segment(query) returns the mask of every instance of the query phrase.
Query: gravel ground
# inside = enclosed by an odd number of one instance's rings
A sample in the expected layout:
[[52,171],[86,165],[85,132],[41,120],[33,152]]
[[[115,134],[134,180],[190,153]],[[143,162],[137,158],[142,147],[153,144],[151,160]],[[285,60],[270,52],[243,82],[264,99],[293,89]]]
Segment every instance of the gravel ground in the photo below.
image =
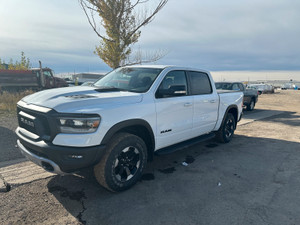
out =
[[15,114],[16,113],[7,114],[6,112],[5,114],[0,112],[0,162],[23,158],[23,156],[20,152],[16,146],[17,137],[15,133],[15,129],[16,129],[18,125],[17,118]]
[[[168,225],[181,224],[188,224],[222,225],[226,224],[245,225],[280,225],[284,224],[291,225],[300,224],[300,193],[299,189],[300,183],[300,91],[281,91],[274,94],[260,96],[256,108],[253,112],[244,112],[248,116],[262,111],[273,110],[280,111],[281,114],[247,124],[238,126],[235,137],[229,144],[221,144],[210,141],[164,156],[156,156],[153,162],[148,165],[144,179],[128,191],[120,193],[111,193],[100,187],[90,173],[77,176],[56,176],[13,187],[11,191],[6,193],[0,193],[0,224],[116,224],[133,225],[144,224],[151,225],[164,224]],[[17,123],[11,118],[10,126],[7,118],[1,122],[0,127],[13,131]],[[189,161],[188,166],[182,166],[182,161]]]

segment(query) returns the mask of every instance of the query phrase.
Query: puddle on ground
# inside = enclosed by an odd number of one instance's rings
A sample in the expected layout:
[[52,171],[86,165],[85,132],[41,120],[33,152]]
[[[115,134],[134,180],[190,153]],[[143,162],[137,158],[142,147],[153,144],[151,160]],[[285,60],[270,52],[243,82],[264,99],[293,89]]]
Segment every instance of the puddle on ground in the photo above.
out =
[[71,192],[66,188],[65,187],[57,186],[51,186],[53,187],[48,187],[48,191],[51,193],[55,192],[59,192],[61,197],[69,197],[69,199],[74,200],[75,200],[81,203],[82,209],[76,217],[78,220],[80,224],[86,225],[86,221],[82,219],[83,214],[86,210],[83,199],[87,199],[85,195],[85,193],[83,189],[81,191]]
[[218,146],[218,144],[212,143],[205,145],[207,148],[214,148]]
[[152,180],[156,179],[155,178],[154,174],[150,173],[145,173],[147,174],[143,174],[140,180],[141,181],[146,180],[147,181]]
[[239,178],[240,178],[242,177],[237,174],[235,174],[233,175]]
[[72,200],[81,201],[81,199],[85,198],[86,200],[86,198],[85,194],[83,190],[74,192],[71,192],[66,188],[59,186],[52,186],[54,187],[49,187],[48,190],[50,193],[57,192],[55,191],[60,192],[60,196],[63,197],[68,197]]
[[190,164],[194,162],[195,160],[193,156],[188,156],[190,155],[186,156],[185,162],[188,164]]
[[177,170],[173,167],[168,167],[170,168],[162,169],[157,170],[162,173],[169,174],[174,172],[175,171]]

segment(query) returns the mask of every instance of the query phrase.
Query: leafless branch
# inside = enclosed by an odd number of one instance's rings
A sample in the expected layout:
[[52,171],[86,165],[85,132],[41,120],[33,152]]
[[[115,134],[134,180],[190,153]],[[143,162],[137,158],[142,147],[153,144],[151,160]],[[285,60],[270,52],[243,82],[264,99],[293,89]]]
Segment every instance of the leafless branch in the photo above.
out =
[[169,0],[161,0],[157,7],[156,8],[151,15],[146,18],[132,31],[130,36],[134,35],[141,27],[146,25],[150,23],[154,18],[155,15],[165,6],[168,1]]
[[134,9],[137,5],[145,3],[149,1],[150,0],[143,0],[145,1],[137,0],[136,3],[135,3],[129,8],[124,11],[126,11]]
[[[113,43],[113,40],[108,39],[102,35],[98,32],[96,23],[95,21],[93,12],[96,11],[97,13],[97,10],[88,6],[86,2],[83,0],[79,0],[79,2],[85,14],[90,25],[94,31],[97,35],[99,37],[104,40],[108,41],[112,41]],[[86,9],[87,8],[91,10],[90,16],[88,13]]]
[[[126,62],[123,63],[123,66],[127,66],[141,64],[150,63],[155,62],[166,56],[169,52],[170,51],[162,50],[157,50],[154,52],[147,52],[143,54],[143,53],[140,48],[135,52],[133,59],[131,59],[127,58]],[[143,56],[144,55],[146,56]]]
[[[100,0],[80,0],[83,1],[89,1],[87,2],[96,8],[92,8],[97,12],[100,11],[102,14],[103,12],[100,6],[99,1]],[[87,3],[86,5],[88,5]]]

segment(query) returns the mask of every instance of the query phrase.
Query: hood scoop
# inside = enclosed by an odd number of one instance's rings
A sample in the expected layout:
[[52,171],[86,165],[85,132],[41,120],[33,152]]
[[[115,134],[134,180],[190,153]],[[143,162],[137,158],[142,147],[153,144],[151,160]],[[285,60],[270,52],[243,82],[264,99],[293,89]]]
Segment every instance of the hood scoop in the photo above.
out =
[[67,97],[65,98],[79,99],[93,98],[96,96],[88,95],[69,95],[64,97]]
[[115,92],[124,91],[128,91],[126,90],[114,87],[100,87],[93,90],[96,90],[94,91],[101,92]]

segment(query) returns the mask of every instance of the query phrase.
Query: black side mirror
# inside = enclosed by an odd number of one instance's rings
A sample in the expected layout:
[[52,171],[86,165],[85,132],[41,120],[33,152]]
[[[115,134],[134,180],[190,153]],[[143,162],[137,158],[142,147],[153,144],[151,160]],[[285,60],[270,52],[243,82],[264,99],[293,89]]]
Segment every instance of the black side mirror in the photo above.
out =
[[187,94],[186,87],[185,85],[172,85],[167,89],[159,89],[156,94],[156,97],[159,98],[171,97],[180,96],[185,96]]

